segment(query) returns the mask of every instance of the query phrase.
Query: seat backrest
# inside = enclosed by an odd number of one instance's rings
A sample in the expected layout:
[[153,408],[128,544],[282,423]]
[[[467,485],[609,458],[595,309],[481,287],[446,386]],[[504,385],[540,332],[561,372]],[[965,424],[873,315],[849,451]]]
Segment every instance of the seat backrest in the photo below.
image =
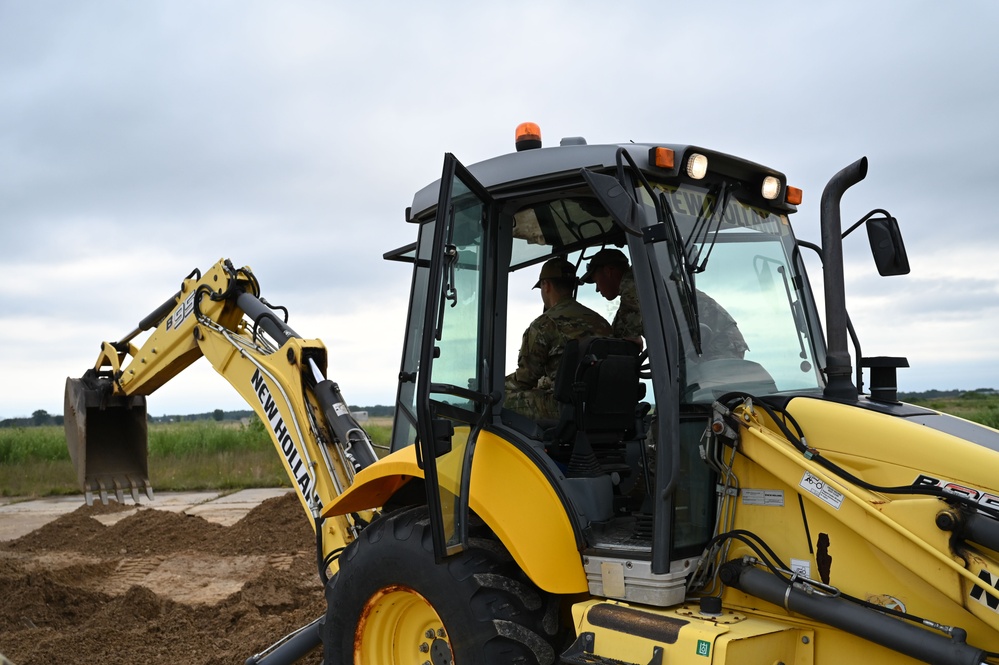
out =
[[569,341],[565,349],[555,385],[555,395],[562,407],[562,423],[569,417],[575,426],[559,427],[563,430],[558,438],[564,441],[575,434],[569,430],[581,429],[589,434],[618,433],[624,438],[634,430],[637,404],[642,397],[642,386],[639,376],[639,349],[632,341],[615,338],[590,337]]

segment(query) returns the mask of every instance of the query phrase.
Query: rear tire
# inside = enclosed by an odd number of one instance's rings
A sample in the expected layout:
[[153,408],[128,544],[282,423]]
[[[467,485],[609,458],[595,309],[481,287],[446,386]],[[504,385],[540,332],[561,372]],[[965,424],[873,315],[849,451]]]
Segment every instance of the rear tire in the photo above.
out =
[[340,570],[326,590],[328,608],[323,637],[325,665],[399,665],[428,662],[435,665],[550,665],[556,661],[555,642],[560,629],[557,598],[534,587],[497,540],[470,538],[469,549],[438,564],[434,562],[429,518],[425,507],[404,509],[374,521],[340,556]]

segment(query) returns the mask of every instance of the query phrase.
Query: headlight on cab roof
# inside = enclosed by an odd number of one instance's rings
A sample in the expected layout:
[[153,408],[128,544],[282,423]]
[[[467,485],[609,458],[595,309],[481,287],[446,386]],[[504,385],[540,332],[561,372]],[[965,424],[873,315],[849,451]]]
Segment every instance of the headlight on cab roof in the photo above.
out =
[[707,173],[708,159],[705,155],[698,153],[692,153],[688,159],[686,167],[686,172],[689,177],[696,180],[703,179]]
[[781,190],[780,182],[775,176],[766,176],[763,180],[761,192],[763,198],[769,200],[776,200]]

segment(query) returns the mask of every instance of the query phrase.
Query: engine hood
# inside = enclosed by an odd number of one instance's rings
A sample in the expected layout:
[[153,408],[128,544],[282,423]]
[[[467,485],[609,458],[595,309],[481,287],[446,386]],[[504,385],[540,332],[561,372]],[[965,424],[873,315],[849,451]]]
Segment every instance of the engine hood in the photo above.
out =
[[866,481],[881,486],[935,485],[975,497],[999,493],[999,431],[965,420],[926,409],[904,405],[890,407],[864,402],[853,404],[811,397],[796,397],[788,402],[786,408],[802,428],[808,445]]

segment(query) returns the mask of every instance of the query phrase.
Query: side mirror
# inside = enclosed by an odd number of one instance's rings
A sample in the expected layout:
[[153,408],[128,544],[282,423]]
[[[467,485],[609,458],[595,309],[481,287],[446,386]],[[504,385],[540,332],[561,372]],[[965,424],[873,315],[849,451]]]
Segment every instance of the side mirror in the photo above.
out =
[[897,220],[892,216],[867,219],[867,230],[872,252],[880,276],[891,276],[908,274],[910,269],[905,248]]
[[597,198],[617,224],[627,232],[633,235],[641,235],[640,221],[642,217],[642,212],[639,204],[617,178],[607,175],[595,173],[587,169],[582,169],[581,173],[589,186]]

